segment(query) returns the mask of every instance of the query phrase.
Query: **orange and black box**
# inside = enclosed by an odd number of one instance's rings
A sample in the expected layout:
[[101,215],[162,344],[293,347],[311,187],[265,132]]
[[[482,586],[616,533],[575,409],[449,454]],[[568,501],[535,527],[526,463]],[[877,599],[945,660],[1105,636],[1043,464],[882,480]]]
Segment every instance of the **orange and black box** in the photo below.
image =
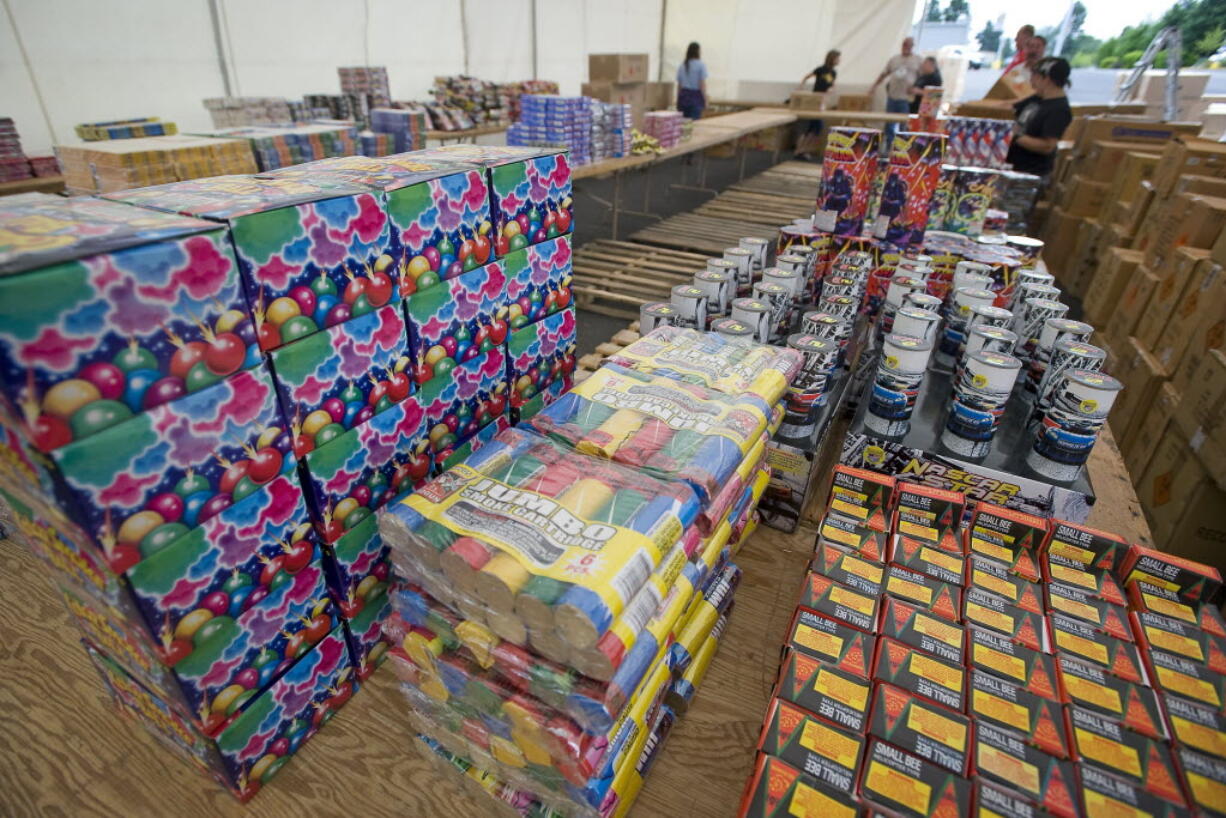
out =
[[789,701],[837,726],[860,733],[866,732],[870,712],[872,685],[870,680],[821,661],[807,654],[790,650],[784,660],[774,695]]
[[1008,565],[1011,571],[1033,582],[1039,582],[1041,577],[1037,561],[1037,552],[1047,536],[1047,522],[1043,518],[988,503],[980,503],[976,508],[967,535],[967,553],[978,553]]
[[1122,586],[1109,570],[1088,567],[1070,558],[1049,552],[1044,552],[1041,561],[1045,582],[1058,583],[1077,588],[1104,602],[1118,606],[1126,606],[1128,601]]
[[810,565],[812,571],[828,577],[841,584],[874,595],[879,595],[884,577],[884,567],[879,563],[865,560],[858,556],[825,543],[819,543]]
[[1159,694],[1162,700],[1166,713],[1172,738],[1175,743],[1226,760],[1226,716],[1203,704],[1163,692]]
[[821,784],[795,767],[778,758],[765,754],[759,754],[750,783],[738,814],[739,818],[794,818],[798,816],[818,816],[836,818],[856,818],[867,814],[851,791],[839,791]]
[[1107,635],[1090,624],[1057,612],[1053,612],[1048,616],[1053,648],[1059,654],[1065,654],[1100,667],[1127,681],[1142,683],[1147,683],[1137,647],[1132,643]]
[[826,576],[810,571],[805,578],[798,606],[817,612],[862,631],[873,634],[876,630],[880,597],[841,584]]
[[1226,715],[1226,675],[1215,673],[1202,664],[1166,651],[1150,650],[1145,655],[1148,671],[1153,685],[1166,693],[1177,695],[1210,707],[1220,714]]
[[1189,604],[1182,601],[1178,594],[1165,588],[1143,582],[1132,582],[1126,588],[1131,609],[1170,617],[1200,628],[1208,633],[1221,637],[1226,638],[1226,621],[1217,605],[1203,602]]
[[818,545],[826,544],[850,551],[862,558],[877,563],[884,562],[888,548],[889,534],[870,527],[858,520],[831,511],[826,514],[819,527]]
[[1043,547],[1044,552],[1058,555],[1082,564],[1089,568],[1112,571],[1122,562],[1129,548],[1129,543],[1116,534],[1053,518],[1050,524],[1050,531]]
[[1081,814],[1073,763],[1045,753],[1028,743],[1022,735],[984,722],[977,722],[972,775],[977,775],[1015,790],[1053,814],[1065,818],[1081,818]]
[[972,667],[987,671],[1019,685],[1028,691],[1044,698],[1055,700],[1058,695],[1058,686],[1053,656],[1026,647],[994,632],[974,627],[968,627],[968,664]]
[[1032,650],[1047,652],[1050,643],[1047,637],[1045,619],[1042,615],[1031,612],[1010,604],[1000,597],[976,587],[967,591],[963,611],[963,621],[967,624],[992,630]]
[[1005,564],[978,554],[972,554],[967,558],[968,574],[968,588],[979,588],[1001,597],[1010,603],[1024,610],[1039,614],[1046,613],[1040,585],[1011,572]]
[[890,595],[908,602],[949,621],[955,623],[959,622],[962,592],[958,586],[938,581],[927,576],[895,565],[889,565],[886,571],[884,589]]
[[1061,758],[1071,758],[1071,747],[1067,736],[1062,708],[1058,702],[1038,696],[1018,685],[979,669],[971,669],[968,684],[968,713],[979,722],[990,723],[1000,727],[1015,730],[1027,741],[1043,751]]
[[972,816],[976,818],[1051,818],[1051,813],[1043,809],[1011,788],[1005,788],[978,778],[973,781],[975,786]]
[[948,552],[960,555],[964,553],[963,532],[963,516],[965,509],[965,495],[957,492],[941,489],[903,481],[896,488],[896,505],[893,530],[896,534],[928,543]]
[[887,682],[944,707],[960,712],[964,711],[965,668],[915,650],[899,642],[883,638],[880,642],[872,678],[877,682]]
[[896,535],[891,550],[890,562],[944,583],[959,586],[966,585],[966,563],[963,555],[943,550],[936,544],[904,535]]
[[840,791],[849,792],[853,790],[866,741],[863,735],[840,730],[786,700],[776,698],[771,702],[758,746],[758,750],[780,758],[826,785]]
[[1179,596],[1181,600],[1189,604],[1201,602],[1220,604],[1222,591],[1222,577],[1216,568],[1171,554],[1133,544],[1116,574],[1125,584],[1140,581],[1166,588]]
[[1153,795],[1127,780],[1105,773],[1090,765],[1081,765],[1078,770],[1082,791],[1082,796],[1085,814],[1091,818],[1118,816],[1149,816],[1153,818],[1182,818],[1187,815],[1186,810]]
[[1133,782],[1149,793],[1179,806],[1186,804],[1172,754],[1166,743],[1127,729],[1117,722],[1076,706],[1065,708],[1069,731],[1078,759],[1083,766],[1093,766]]
[[1168,739],[1168,732],[1156,694],[1151,687],[1121,679],[1096,666],[1062,655],[1057,658],[1057,668],[1060,684],[1060,701],[1066,704],[1075,705],[1116,721],[1127,727],[1152,738],[1163,740]]
[[1177,619],[1158,614],[1133,611],[1131,615],[1132,623],[1137,639],[1147,651],[1162,650],[1204,664],[1210,670],[1219,674],[1226,674],[1226,639],[1214,635],[1195,626],[1186,624]]
[[836,465],[833,471],[832,485],[829,506],[831,511],[860,521],[869,527],[882,532],[888,531],[896,483],[895,478],[874,471],[841,465]]
[[912,818],[928,818],[933,815],[942,818],[968,818],[970,814],[971,784],[967,779],[879,740],[874,739],[869,746],[859,786],[860,797],[890,815]]
[[1205,755],[1186,748],[1179,748],[1176,752],[1193,815],[1198,816],[1212,816],[1219,818],[1226,815],[1226,760]]
[[788,648],[805,653],[863,678],[870,678],[870,667],[875,647],[875,638],[840,622],[802,608],[796,610],[789,633]]
[[1064,614],[1091,625],[1096,629],[1110,636],[1130,642],[1135,641],[1125,608],[1099,600],[1082,589],[1060,583],[1051,583],[1046,586],[1046,602],[1050,611]]
[[892,685],[882,683],[875,690],[869,734],[959,775],[965,776],[969,759],[970,741],[970,721],[965,715],[933,704]]
[[886,596],[884,601],[879,630],[880,634],[958,665],[964,664],[966,632],[963,626],[949,622],[901,600]]

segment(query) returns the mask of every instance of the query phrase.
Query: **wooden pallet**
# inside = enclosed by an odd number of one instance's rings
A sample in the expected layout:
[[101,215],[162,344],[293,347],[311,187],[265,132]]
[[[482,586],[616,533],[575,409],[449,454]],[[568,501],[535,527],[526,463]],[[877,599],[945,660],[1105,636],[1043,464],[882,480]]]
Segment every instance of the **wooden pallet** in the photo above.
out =
[[626,241],[599,240],[586,244],[574,252],[573,262],[574,278],[572,290],[577,308],[632,321],[638,318],[640,306],[646,303],[669,300],[673,285],[692,283],[694,274],[706,268],[707,255],[652,246]]
[[811,197],[802,199],[747,191],[730,190],[716,196],[693,211],[697,215],[763,224],[776,227],[813,214],[814,201]]
[[574,379],[575,385],[585,380],[602,365],[607,358],[640,338],[639,329],[639,323],[636,319],[628,325],[626,329],[621,330],[614,334],[611,339],[598,345],[593,353],[582,356],[579,360]]
[[724,249],[735,246],[741,237],[758,237],[774,242],[777,238],[779,227],[791,220],[778,221],[773,224],[756,223],[740,219],[736,220],[717,218],[689,213],[684,213],[660,221],[631,235],[633,241],[703,253],[704,257],[721,255]]
[[821,180],[821,168],[820,164],[797,161],[791,161],[782,163],[733,185],[730,189],[750,192],[763,193],[806,199],[812,203],[816,200]]

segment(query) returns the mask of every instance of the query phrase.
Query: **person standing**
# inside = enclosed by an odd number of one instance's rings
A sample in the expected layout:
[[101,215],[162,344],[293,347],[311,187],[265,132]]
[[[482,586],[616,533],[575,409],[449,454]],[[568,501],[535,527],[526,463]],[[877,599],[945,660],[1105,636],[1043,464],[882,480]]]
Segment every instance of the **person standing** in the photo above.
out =
[[1069,85],[1070,64],[1062,58],[1044,58],[1038,62],[1031,74],[1031,83],[1036,93],[1014,104],[1016,116],[1013,139],[1007,157],[1015,170],[1046,178],[1052,171],[1059,139],[1072,121],[1072,115],[1065,88]]
[[678,68],[676,78],[678,89],[677,108],[686,118],[696,120],[700,118],[706,106],[706,89],[707,69],[701,58],[700,44],[692,41],[687,48],[685,60]]
[[[914,40],[910,36],[902,41],[900,54],[892,55],[884,69],[873,84],[870,93],[875,92],[877,87],[884,81],[887,95],[886,109],[888,113],[909,114],[912,95],[911,90],[918,76],[922,62],[920,57],[914,53]],[[885,135],[887,151],[898,123],[890,122],[886,124]]]
[[[826,55],[824,63],[803,77],[800,83],[802,87],[811,77],[813,81],[813,92],[818,93],[824,93],[830,91],[837,78],[837,68],[842,53],[836,49],[831,49]],[[797,158],[807,159],[811,158],[819,142],[819,137],[823,128],[822,119],[810,119],[807,124],[800,138],[796,154]]]
[[920,72],[911,91],[913,95],[910,104],[910,113],[915,114],[919,112],[921,97],[924,87],[939,87],[944,84],[936,60],[932,57],[925,57],[922,62]]
[[1047,42],[1046,38],[1040,35],[1035,35],[1028,40],[1024,50],[1025,54],[1024,63],[1027,68],[1032,71],[1039,61],[1045,58]]
[[1015,51],[1011,60],[1006,66],[1002,74],[1006,74],[1018,65],[1026,61],[1026,46],[1030,39],[1035,36],[1035,29],[1033,25],[1029,24],[1025,24],[1019,28],[1014,39],[1015,47]]

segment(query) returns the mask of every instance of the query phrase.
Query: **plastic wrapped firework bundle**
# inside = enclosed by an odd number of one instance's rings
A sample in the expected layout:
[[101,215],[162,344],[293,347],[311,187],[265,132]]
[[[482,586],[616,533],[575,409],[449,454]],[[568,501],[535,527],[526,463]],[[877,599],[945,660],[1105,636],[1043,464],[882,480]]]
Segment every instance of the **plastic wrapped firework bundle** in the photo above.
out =
[[1094,329],[1092,325],[1083,322],[1065,318],[1048,318],[1039,331],[1038,341],[1027,369],[1027,376],[1023,383],[1025,392],[1032,400],[1037,400],[1039,390],[1051,361],[1057,344],[1063,341],[1076,341],[1087,342]]
[[941,434],[941,442],[950,451],[966,457],[982,457],[989,452],[995,432],[1021,368],[1021,361],[1009,354],[979,351],[967,356],[955,382],[946,423]]
[[864,421],[866,428],[885,436],[901,436],[910,428],[910,420],[933,348],[931,343],[917,338],[890,333],[883,338],[879,360]]
[[1102,427],[1123,385],[1116,379],[1100,371],[1069,369],[1062,374],[1060,383],[1053,392],[1050,405],[1042,417],[1033,446],[1027,453],[1026,464],[1040,475],[1060,481],[1075,480],[1088,459]]

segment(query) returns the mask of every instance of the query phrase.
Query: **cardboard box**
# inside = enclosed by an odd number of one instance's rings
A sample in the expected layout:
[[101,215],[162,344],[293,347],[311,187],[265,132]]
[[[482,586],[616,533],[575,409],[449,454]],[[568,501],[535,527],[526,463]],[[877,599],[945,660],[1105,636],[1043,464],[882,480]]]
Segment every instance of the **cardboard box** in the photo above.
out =
[[1140,653],[1134,644],[1105,634],[1090,624],[1058,612],[1053,612],[1049,616],[1053,645],[1058,655],[1069,656],[1077,660],[1090,663],[1130,682],[1144,683],[1145,679]]
[[1063,818],[1079,818],[1076,795],[1077,787],[1072,762],[1055,757],[1028,744],[1022,735],[981,721],[977,724],[973,774],[1018,790],[1050,812]]
[[1220,814],[1223,801],[1223,794],[1226,790],[1226,762],[1219,758],[1214,758],[1180,747],[1177,751],[1184,783],[1192,804],[1198,815]]
[[[1129,154],[1138,151],[1138,145],[1132,142],[1113,140],[1099,140],[1091,143],[1081,151],[1074,151],[1075,160],[1073,171],[1087,180],[1106,184],[1109,188],[1114,185],[1124,170],[1123,166]],[[1144,178],[1149,178],[1133,171],[1137,184]],[[1141,154],[1153,156],[1155,166],[1159,155],[1155,152],[1150,154]]]
[[1155,197],[1153,187],[1149,180],[1141,183],[1140,189],[1124,210],[1123,216],[1119,218],[1119,222],[1125,234],[1133,236],[1133,240],[1128,246],[1136,247],[1136,238],[1145,223]]
[[971,783],[964,778],[936,765],[900,750],[875,738],[868,749],[859,788],[861,797],[898,815],[930,815],[939,814],[948,818],[967,818],[970,813]]
[[1166,144],[1159,163],[1153,175],[1153,183],[1158,196],[1165,197],[1173,191],[1179,177],[1186,175],[1203,175],[1220,177],[1226,174],[1226,146],[1217,143],[1187,138],[1177,138]]
[[1038,614],[1045,614],[1040,584],[1028,580],[1011,572],[1008,565],[980,554],[972,554],[967,558],[968,588],[976,588],[987,591],[1002,598],[1011,604],[1023,610]]
[[1202,194],[1185,194],[1175,197],[1157,240],[1147,251],[1146,260],[1149,267],[1157,271],[1166,262],[1166,256],[1182,247],[1209,249],[1213,247],[1226,225],[1226,198],[1215,197]]
[[839,583],[867,594],[876,595],[881,593],[885,570],[880,563],[867,561],[842,549],[823,542],[818,544],[810,568],[815,572],[830,578]]
[[823,92],[794,91],[790,96],[788,102],[788,107],[794,110],[807,111],[819,111],[824,109],[827,105],[828,94]]
[[1222,572],[1211,563],[1201,562],[1194,559],[1135,544],[1130,547],[1119,573],[1128,584],[1137,581],[1160,585],[1179,594],[1182,600],[1190,604],[1203,602],[1215,604],[1220,603],[1223,587]]
[[1173,373],[1181,366],[1185,357],[1192,357],[1199,361],[1208,350],[1208,339],[1201,329],[1208,324],[1221,324],[1226,317],[1226,277],[1220,264],[1208,258],[1200,263],[1195,269],[1151,350],[1160,363]]
[[1174,532],[1183,520],[1183,512],[1193,493],[1208,476],[1176,423],[1168,428],[1168,433],[1159,445],[1137,488],[1139,500],[1150,522],[1155,543],[1163,547],[1172,544],[1180,555],[1191,556],[1181,543],[1172,543]]
[[1167,740],[1167,727],[1154,690],[1148,686],[1123,680],[1089,664],[1062,655],[1057,662],[1061,694],[1060,701],[1086,709],[1116,721],[1144,735],[1160,740]]
[[928,654],[913,650],[908,646],[883,637],[879,641],[877,654],[873,670],[873,681],[890,683],[945,707],[958,711],[963,710],[965,673],[963,666],[952,664]]
[[1131,781],[1152,794],[1176,804],[1184,803],[1173,758],[1166,743],[1130,730],[1116,722],[1083,708],[1074,705],[1066,709],[1070,730],[1081,764],[1095,766]]
[[1116,534],[1061,520],[1052,520],[1049,536],[1043,545],[1043,551],[1062,556],[1080,563],[1090,568],[1112,570],[1121,563],[1129,548],[1128,541]]
[[1106,181],[1096,181],[1091,178],[1075,173],[1064,188],[1060,206],[1068,215],[1082,217],[1096,217],[1101,209],[1110,187]]
[[965,775],[969,758],[971,740],[969,719],[964,715],[930,703],[901,689],[888,684],[881,684],[876,687],[869,734],[959,775]]
[[1219,198],[1226,197],[1226,178],[1201,175],[1182,175],[1176,182],[1171,195],[1177,195],[1183,193],[1206,195]]
[[1181,135],[1193,135],[1199,130],[1198,126],[1188,123],[1173,123],[1150,121],[1136,118],[1116,117],[1078,117],[1065,135],[1065,139],[1075,139],[1079,152],[1084,153],[1087,148],[1095,142],[1105,140],[1121,142],[1146,143],[1158,147]]
[[668,110],[674,107],[676,100],[676,84],[672,82],[646,82],[646,104],[648,110]]
[[[1221,544],[1226,540],[1226,524],[1223,520],[1222,509],[1226,507],[1226,492],[1202,470],[1200,479],[1195,482],[1189,490],[1181,513],[1171,526],[1169,536],[1164,540],[1155,539],[1167,551],[1206,563],[1226,572],[1226,562]],[[1200,463],[1194,461],[1195,467],[1200,468]]]
[[1200,248],[1180,247],[1170,258],[1167,274],[1163,275],[1152,295],[1146,309],[1132,333],[1146,350],[1153,350],[1176,309],[1184,302],[1184,293],[1190,286],[1199,289],[1202,285],[1201,281],[1213,265],[1208,260],[1208,251]]
[[769,705],[758,747],[760,751],[782,759],[819,781],[841,792],[852,792],[865,745],[865,737],[857,733],[846,732],[820,720],[814,715],[783,699],[774,699]]
[[648,93],[647,86],[644,82],[616,83],[597,81],[588,83],[584,83],[581,87],[582,94],[604,102],[629,105],[631,109],[632,120],[635,126],[641,128],[644,120],[644,116],[648,109]]
[[1007,680],[1042,698],[1055,699],[1058,689],[1053,657],[1045,653],[1035,651],[994,632],[975,627],[968,627],[969,654],[968,661],[970,667],[984,670]]
[[1070,261],[1077,241],[1080,219],[1069,214],[1059,206],[1053,206],[1047,218],[1044,232],[1041,237],[1045,243],[1044,256],[1050,269],[1060,280],[1071,267]]
[[1143,259],[1141,252],[1122,247],[1110,246],[1101,255],[1101,260],[1086,290],[1083,305],[1086,320],[1098,327],[1105,327],[1113,314],[1128,284],[1136,272]]
[[648,80],[649,55],[645,53],[605,53],[603,54],[589,54],[589,81],[594,82],[625,83],[642,83]]
[[1152,795],[1139,786],[1102,771],[1090,765],[1085,765],[1079,770],[1082,789],[1081,799],[1087,815],[1126,815],[1149,816],[1153,818],[1178,818],[1186,814],[1186,809]]
[[965,631],[961,625],[953,624],[898,599],[887,596],[884,601],[879,631],[884,636],[958,665],[963,664]]
[[1129,337],[1118,362],[1112,368],[1113,375],[1125,386],[1117,398],[1109,417],[1112,430],[1117,439],[1128,441],[1134,426],[1153,402],[1163,382],[1167,381],[1168,373],[1147,350],[1143,348],[1135,337]]
[[1174,414],[1175,425],[1188,440],[1191,447],[1208,473],[1220,487],[1226,488],[1226,465],[1222,462],[1226,455],[1226,372],[1226,355],[1220,350],[1212,350],[1203,359],[1189,381],[1189,393],[1178,406]]
[[1166,431],[1181,401],[1180,392],[1168,381],[1161,386],[1153,403],[1147,407],[1141,407],[1145,414],[1134,424],[1129,438],[1120,442],[1125,464],[1134,482],[1138,482],[1143,474]]
[[968,683],[969,696],[968,711],[975,720],[1016,731],[1037,748],[1058,758],[1070,758],[1071,748],[1059,701],[1036,695],[1017,684],[976,668],[971,670]]
[[758,755],[755,769],[738,813],[738,818],[784,818],[795,815],[798,808],[812,811],[816,815],[859,815],[859,801],[847,790],[840,790],[821,784],[809,775],[776,757],[764,753]]
[[1130,150],[1123,154],[1110,179],[1110,189],[1106,203],[1130,203],[1140,192],[1142,182],[1151,179],[1160,159],[1160,154]]
[[1084,294],[1099,258],[1098,249],[1101,232],[1101,225],[1096,218],[1084,218],[1078,228],[1077,238],[1073,248],[1073,252],[1060,283],[1064,285],[1065,289],[1075,296],[1080,297]]
[[801,651],[788,651],[782,664],[774,695],[792,702],[838,726],[861,733],[867,729],[870,710],[871,683],[868,679],[839,668]]

